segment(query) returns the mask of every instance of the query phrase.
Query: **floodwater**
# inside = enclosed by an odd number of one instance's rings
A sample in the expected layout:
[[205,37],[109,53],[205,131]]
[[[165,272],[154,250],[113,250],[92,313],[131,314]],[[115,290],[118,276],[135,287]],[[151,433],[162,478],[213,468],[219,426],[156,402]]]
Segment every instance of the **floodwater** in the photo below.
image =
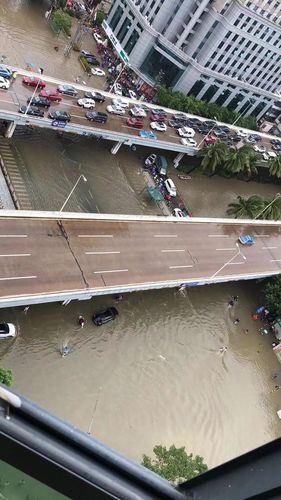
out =
[[[94,312],[114,303],[113,297],[101,297],[85,302],[73,302],[66,307],[56,304],[31,307],[26,315],[19,309],[1,310],[2,319],[16,323],[19,333],[17,339],[0,343],[0,364],[5,368],[12,368],[14,375],[14,387],[28,397],[139,462],[143,453],[151,453],[155,444],[186,446],[189,451],[202,455],[210,468],[279,436],[281,427],[275,412],[281,408],[280,392],[275,392],[271,374],[279,368],[271,349],[271,339],[258,334],[259,325],[251,321],[251,314],[259,302],[259,289],[255,283],[244,282],[189,289],[183,296],[174,290],[151,291],[126,295],[118,306],[119,315],[116,321],[99,328],[93,325],[90,318]],[[88,183],[80,183],[66,208],[70,210],[115,213],[156,213],[156,207],[146,197],[140,168],[142,151],[134,153],[124,147],[114,158],[110,153],[108,144],[86,139],[62,138],[51,132],[18,130],[13,140],[26,165],[33,187],[27,186],[33,207],[39,209],[59,209],[80,173],[87,177]],[[49,61],[48,51],[54,45],[53,36],[42,17],[45,7],[34,1],[1,0],[0,25],[10,39],[2,38],[10,61],[18,65],[25,56],[36,62],[41,53],[40,65],[45,65],[51,75],[58,61]],[[217,207],[217,179],[195,179],[192,173],[192,179],[185,189],[191,191],[193,215],[224,215]],[[220,193],[241,189],[231,180],[220,179]],[[228,310],[227,303],[232,294],[239,295],[239,304]],[[71,354],[64,359],[59,352],[65,342],[71,347]],[[85,329],[78,329],[77,318],[80,313],[87,319]],[[241,183],[250,195],[252,183]],[[224,356],[218,352],[221,346],[229,347]],[[72,66],[65,65],[60,71],[72,72]],[[237,316],[241,320],[237,326],[232,323]],[[267,185],[260,189],[276,189]]]

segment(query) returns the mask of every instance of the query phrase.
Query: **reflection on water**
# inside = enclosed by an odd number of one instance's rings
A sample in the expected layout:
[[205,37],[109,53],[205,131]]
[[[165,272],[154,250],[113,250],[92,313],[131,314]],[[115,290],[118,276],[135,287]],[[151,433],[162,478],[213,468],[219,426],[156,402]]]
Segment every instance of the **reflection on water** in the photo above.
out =
[[[76,302],[66,307],[56,304],[31,307],[27,315],[18,310],[2,311],[3,317],[20,325],[20,334],[15,340],[0,344],[1,365],[12,368],[15,378],[15,388],[29,397],[103,441],[139,461],[143,453],[150,453],[153,445],[159,443],[185,445],[192,451],[204,456],[210,467],[277,437],[279,433],[279,423],[276,414],[278,395],[272,391],[271,373],[279,368],[272,351],[270,339],[258,336],[258,325],[251,320],[251,312],[256,304],[249,299],[256,285],[249,283],[241,285],[221,285],[191,289],[184,296],[173,290],[168,290],[130,294],[118,305],[119,315],[116,321],[102,327],[95,327],[91,321],[92,313],[114,303],[111,297],[104,297],[81,303]],[[234,310],[227,309],[227,301],[232,293],[239,295],[240,301]],[[61,359],[60,350],[66,341],[71,348],[71,355]],[[86,318],[85,329],[77,329],[77,318],[80,313]],[[218,352],[222,345],[228,346],[228,351],[223,355]],[[232,320],[239,315],[240,324],[235,326]]]

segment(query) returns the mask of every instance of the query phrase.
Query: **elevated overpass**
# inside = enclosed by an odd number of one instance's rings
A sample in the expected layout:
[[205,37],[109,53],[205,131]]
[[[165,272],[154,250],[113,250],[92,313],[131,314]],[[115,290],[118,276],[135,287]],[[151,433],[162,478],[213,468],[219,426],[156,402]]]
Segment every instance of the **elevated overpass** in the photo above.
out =
[[[183,283],[192,286],[247,279],[256,279],[281,273],[281,222],[220,219],[177,219],[173,217],[130,216],[48,212],[16,211],[0,211],[0,307],[4,307],[60,301],[85,300],[94,296],[179,286]],[[237,247],[237,240],[240,234],[251,234],[257,239],[254,247]]]

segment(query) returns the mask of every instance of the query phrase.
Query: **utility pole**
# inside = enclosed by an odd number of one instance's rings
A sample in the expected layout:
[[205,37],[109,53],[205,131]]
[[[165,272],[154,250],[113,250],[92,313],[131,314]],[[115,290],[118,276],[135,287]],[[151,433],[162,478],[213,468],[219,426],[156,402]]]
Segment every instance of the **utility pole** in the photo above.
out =
[[85,13],[85,14],[81,20],[80,20],[74,35],[69,42],[65,48],[64,53],[65,57],[69,57],[70,53],[74,46],[74,45],[79,44],[82,38],[87,32],[91,31],[91,28],[85,26],[85,21],[91,18],[90,17],[88,13]]

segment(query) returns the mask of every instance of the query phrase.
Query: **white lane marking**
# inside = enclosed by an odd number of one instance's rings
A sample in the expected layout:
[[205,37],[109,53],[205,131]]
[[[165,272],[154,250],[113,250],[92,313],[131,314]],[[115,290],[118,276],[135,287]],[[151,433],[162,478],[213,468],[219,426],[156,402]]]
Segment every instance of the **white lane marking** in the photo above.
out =
[[112,235],[104,235],[96,234],[94,235],[78,235],[79,238],[111,238],[114,236]]
[[120,251],[95,251],[91,252],[91,251],[89,252],[85,252],[86,255],[98,255],[115,254],[120,254]]
[[32,254],[0,254],[0,257],[24,257],[29,256]]
[[275,246],[271,246],[273,247],[267,246],[261,248],[264,249],[276,249],[279,247]]
[[243,261],[239,262],[231,262],[227,264],[229,265],[238,265],[246,263]]
[[155,234],[154,237],[167,237],[174,238],[178,237],[178,235],[174,235],[162,234]]
[[265,234],[261,234],[259,235],[255,235],[256,238],[263,237],[268,237],[271,235]]
[[270,262],[281,262],[281,259],[273,259],[275,260],[270,260]]
[[38,277],[36,276],[21,276],[17,277],[12,277],[4,278],[0,278],[0,281],[17,280],[28,279],[35,279]]
[[210,234],[210,235],[207,236],[210,237],[211,238],[212,237],[216,237],[227,238],[230,236],[228,235],[214,234],[215,235]]
[[216,251],[231,251],[236,250],[236,247],[231,247],[233,248],[217,248]]
[[128,269],[119,269],[115,270],[106,270],[94,271],[94,274],[112,273],[119,272],[128,272]]
[[184,268],[190,268],[194,266],[192,265],[179,265],[175,266],[169,266],[169,269],[173,269]]
[[185,249],[167,249],[166,250],[162,250],[160,251],[164,253],[177,252],[185,252]]
[[20,238],[27,237],[27,235],[15,234],[13,235],[0,235],[0,238]]

